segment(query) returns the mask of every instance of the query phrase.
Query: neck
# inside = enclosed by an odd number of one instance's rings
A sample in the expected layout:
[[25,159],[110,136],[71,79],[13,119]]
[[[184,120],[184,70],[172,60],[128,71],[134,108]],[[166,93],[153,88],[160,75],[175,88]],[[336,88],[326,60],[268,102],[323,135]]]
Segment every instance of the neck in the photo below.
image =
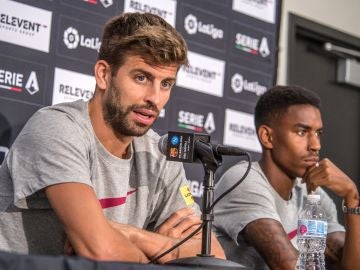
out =
[[105,122],[103,115],[102,103],[99,95],[96,95],[96,91],[93,98],[90,101],[88,106],[89,114],[94,132],[97,137],[103,146],[113,155],[120,158],[129,158],[129,148],[132,141],[134,137],[120,135],[114,132],[113,128],[109,124]]
[[271,185],[281,197],[285,200],[290,200],[292,195],[292,190],[294,186],[295,182],[295,178],[291,178],[279,167],[274,163],[272,159],[265,156],[265,153],[262,158],[259,162],[261,168],[268,180]]

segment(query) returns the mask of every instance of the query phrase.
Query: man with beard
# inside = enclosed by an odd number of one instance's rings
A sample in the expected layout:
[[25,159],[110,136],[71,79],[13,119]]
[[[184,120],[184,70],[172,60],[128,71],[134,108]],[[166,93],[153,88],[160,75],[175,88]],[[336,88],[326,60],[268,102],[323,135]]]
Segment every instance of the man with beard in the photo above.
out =
[[[0,170],[0,249],[31,254],[61,254],[65,251],[89,258],[100,260],[147,262],[172,246],[191,232],[200,224],[197,208],[191,201],[185,200],[187,183],[182,163],[168,162],[157,148],[159,136],[150,128],[168,100],[180,66],[187,63],[187,50],[185,42],[178,32],[159,16],[148,14],[126,13],[109,21],[105,27],[98,59],[94,67],[96,83],[94,96],[89,102],[79,101],[55,105],[41,109],[30,119],[14,143]],[[175,258],[194,256],[200,252],[201,241],[200,234],[160,259],[159,264]],[[223,258],[225,254],[214,238],[212,247],[216,256]]]
[[[228,259],[239,262],[249,269],[295,269],[298,254],[296,241],[298,216],[302,208],[304,199],[309,192],[314,191],[321,195],[321,203],[325,210],[329,219],[325,254],[327,261],[326,269],[360,269],[360,221],[359,194],[356,186],[353,181],[338,168],[328,158],[320,159],[319,152],[321,147],[320,136],[323,131],[323,126],[320,111],[320,100],[316,94],[299,86],[276,86],[268,91],[259,99],[255,108],[255,124],[259,140],[262,146],[262,155],[259,162],[254,162],[246,179],[214,208],[216,218],[214,223]],[[247,167],[246,163],[240,162],[228,170],[219,181],[216,190],[217,197],[234,184],[245,171]],[[345,206],[353,210],[345,209],[346,235],[343,227],[338,223],[336,208],[332,200],[321,187],[326,188],[342,198]]]

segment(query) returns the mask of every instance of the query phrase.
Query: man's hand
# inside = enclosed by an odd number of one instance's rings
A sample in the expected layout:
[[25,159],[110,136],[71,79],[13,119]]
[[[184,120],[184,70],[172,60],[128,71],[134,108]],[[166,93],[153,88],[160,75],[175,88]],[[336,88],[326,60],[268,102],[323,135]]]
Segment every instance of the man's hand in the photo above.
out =
[[175,238],[184,238],[190,234],[200,226],[201,222],[200,218],[196,215],[194,209],[190,208],[183,208],[175,212],[165,221],[159,227],[156,232],[162,235]]
[[303,180],[306,184],[309,193],[315,190],[318,186],[322,186],[326,187],[332,191],[339,196],[345,199],[345,203],[354,198],[358,200],[358,193],[355,185],[353,181],[343,172],[334,164],[328,159],[325,158],[313,166],[308,169],[303,178]]
[[[129,241],[144,252],[148,258],[154,258],[177,243],[182,238],[186,237],[197,228],[201,223],[199,217],[195,215],[195,211],[190,208],[184,208],[175,212],[165,221],[161,224],[155,233],[140,229],[129,225],[116,223],[112,221],[108,221],[111,226],[117,231],[126,236]],[[170,260],[186,257],[196,256],[201,250],[201,234],[199,233],[188,241],[170,253],[159,259],[158,263],[164,263]],[[225,255],[219,243],[214,235],[212,235],[212,253],[218,258],[225,258]]]

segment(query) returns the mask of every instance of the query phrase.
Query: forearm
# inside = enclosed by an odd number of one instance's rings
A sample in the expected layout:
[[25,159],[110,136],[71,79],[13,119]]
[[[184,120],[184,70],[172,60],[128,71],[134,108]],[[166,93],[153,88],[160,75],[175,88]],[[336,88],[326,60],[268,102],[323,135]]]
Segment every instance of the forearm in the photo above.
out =
[[109,226],[109,228],[105,230],[102,230],[101,237],[100,235],[91,237],[91,239],[84,239],[82,240],[77,237],[75,239],[71,233],[68,233],[68,236],[75,254],[91,259],[102,261],[123,261],[130,262],[145,263],[149,262],[148,257],[126,237],[121,233]]
[[[154,258],[170,248],[183,239],[166,236],[156,233],[151,232],[137,228],[128,225],[120,224],[112,224],[116,229],[121,231],[126,230],[128,233],[129,240],[145,254],[150,258]],[[187,241],[166,255],[159,259],[158,263],[164,263],[168,261],[180,258],[189,257],[195,256],[201,252],[201,242],[200,233]],[[212,254],[219,258],[225,258],[224,252],[219,243],[214,235],[212,237],[212,244],[211,246]]]
[[[360,251],[360,215],[352,214],[345,214],[346,229],[345,242],[343,250],[343,254],[341,264],[342,262],[342,269],[348,270],[349,269],[360,269],[360,255],[359,257]],[[346,206],[350,208],[354,208],[359,206],[359,197],[358,192],[344,198],[344,202]]]
[[283,269],[285,270],[290,269],[294,269],[295,267],[298,256],[298,252],[295,248],[291,243],[287,235],[282,226],[279,222],[272,219],[267,219],[265,218],[256,220],[247,225],[245,229],[245,238],[259,253],[263,258],[267,264],[272,270],[276,269],[278,270]]

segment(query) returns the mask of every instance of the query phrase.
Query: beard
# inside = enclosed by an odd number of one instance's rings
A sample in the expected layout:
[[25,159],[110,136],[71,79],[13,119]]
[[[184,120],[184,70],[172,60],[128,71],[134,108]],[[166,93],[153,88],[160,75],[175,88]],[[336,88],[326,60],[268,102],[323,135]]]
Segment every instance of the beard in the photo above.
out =
[[128,116],[130,112],[139,109],[149,109],[155,111],[159,116],[159,111],[156,105],[149,103],[142,105],[138,105],[134,104],[126,107],[121,105],[120,89],[116,88],[112,82],[108,90],[108,94],[105,100],[103,108],[104,121],[111,126],[115,133],[126,136],[141,136],[145,134],[151,127],[151,125],[145,125],[141,123],[129,121]]

